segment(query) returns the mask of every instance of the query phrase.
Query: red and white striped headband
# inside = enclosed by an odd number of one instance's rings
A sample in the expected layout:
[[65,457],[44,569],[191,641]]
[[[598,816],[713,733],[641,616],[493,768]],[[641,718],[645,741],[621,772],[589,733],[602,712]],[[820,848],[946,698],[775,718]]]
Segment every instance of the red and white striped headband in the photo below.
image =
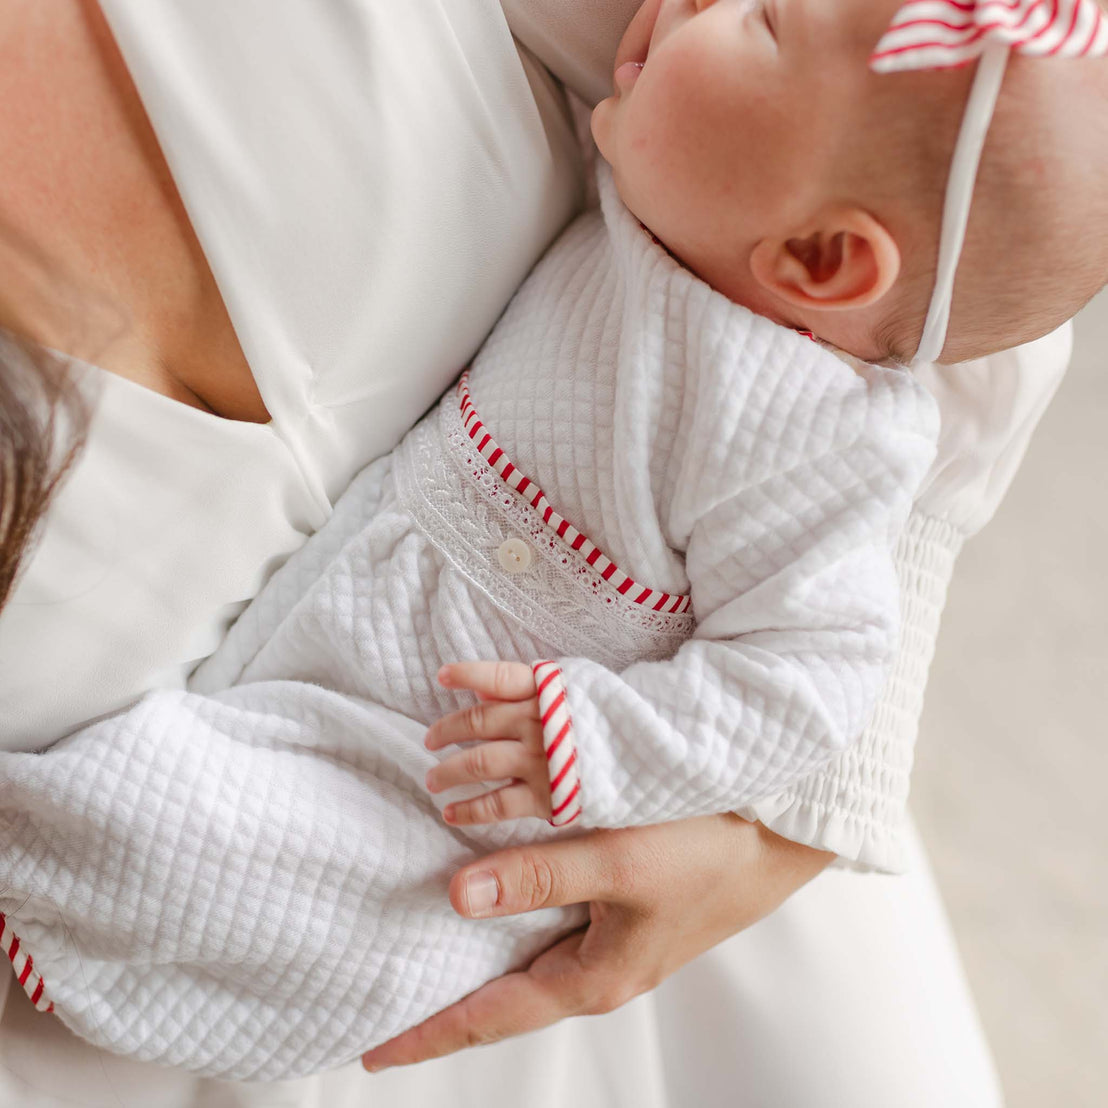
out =
[[951,166],[944,207],[936,282],[915,363],[936,362],[946,343],[956,274],[965,239],[980,161],[1011,51],[1027,56],[1065,58],[1102,57],[1108,54],[1108,19],[1094,0],[914,0],[902,6],[871,57],[871,69],[878,73],[954,68],[980,59]]

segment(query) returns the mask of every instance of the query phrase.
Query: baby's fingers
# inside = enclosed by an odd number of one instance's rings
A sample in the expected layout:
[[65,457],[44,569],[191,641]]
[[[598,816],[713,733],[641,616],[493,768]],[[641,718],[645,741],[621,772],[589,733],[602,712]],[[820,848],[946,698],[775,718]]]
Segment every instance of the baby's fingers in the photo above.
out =
[[518,741],[503,741],[484,743],[453,755],[431,769],[426,776],[427,787],[434,794],[457,786],[508,779],[531,779],[537,770],[544,770],[543,763],[528,753]]
[[449,745],[476,740],[517,739],[531,746],[536,735],[541,746],[541,730],[537,702],[533,700],[520,702],[483,702],[444,717],[431,725],[425,738],[425,746],[430,750],[437,750]]
[[442,667],[438,675],[439,683],[447,688],[469,690],[486,699],[509,701],[525,700],[535,695],[536,689],[534,677],[531,667],[523,663],[495,662],[478,661],[449,664]]
[[460,826],[496,823],[531,816],[549,818],[550,808],[548,792],[542,799],[530,785],[523,783],[516,783],[486,794],[475,799],[447,805],[443,812],[443,819],[450,824]]

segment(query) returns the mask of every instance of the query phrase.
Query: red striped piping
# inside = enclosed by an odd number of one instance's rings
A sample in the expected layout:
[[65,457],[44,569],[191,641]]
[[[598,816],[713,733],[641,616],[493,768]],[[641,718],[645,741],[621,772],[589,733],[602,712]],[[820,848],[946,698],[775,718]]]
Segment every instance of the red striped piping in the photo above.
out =
[[468,372],[463,374],[457,387],[463,424],[479,453],[508,486],[538,512],[545,525],[570,549],[581,554],[598,575],[621,595],[639,605],[668,614],[684,614],[691,606],[691,597],[667,593],[642,586],[620,570],[602,551],[553,509],[540,487],[519,471],[497,444],[478,417],[468,390]]
[[578,819],[582,811],[576,746],[561,668],[554,661],[539,661],[532,664],[536,683],[551,790],[552,815],[550,821],[554,827],[568,826]]
[[44,982],[40,974],[35,970],[32,957],[23,947],[21,942],[8,922],[4,914],[0,912],[0,946],[10,961],[19,983],[27,994],[35,1008],[40,1012],[47,1013],[53,1012],[54,1006],[46,995]]

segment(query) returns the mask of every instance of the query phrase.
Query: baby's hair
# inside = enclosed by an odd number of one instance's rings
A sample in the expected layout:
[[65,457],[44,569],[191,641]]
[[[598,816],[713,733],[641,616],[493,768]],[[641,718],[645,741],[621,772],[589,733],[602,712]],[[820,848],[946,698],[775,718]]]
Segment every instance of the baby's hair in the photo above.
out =
[[[1108,282],[1108,192],[1099,185],[1108,167],[1108,71],[1103,62],[1029,62],[1012,63],[984,151],[964,252],[959,269],[944,362],[963,361],[1041,337],[1077,313]],[[874,203],[909,216],[892,231],[902,250],[902,270],[875,335],[876,346],[890,364],[908,364],[915,356],[933,289],[943,200],[963,90],[951,80],[956,104],[938,105],[935,112],[909,113],[899,106],[899,119],[877,119],[890,169],[869,191]],[[1067,110],[1081,112],[1081,137],[1050,113],[1067,109],[1062,94],[1073,88],[1051,84],[1057,76],[1080,78],[1081,98]],[[1086,66],[1085,70],[1044,70],[1043,66]],[[873,166],[873,149],[859,164]],[[924,92],[940,96],[933,85]],[[894,198],[888,188],[901,190]]]

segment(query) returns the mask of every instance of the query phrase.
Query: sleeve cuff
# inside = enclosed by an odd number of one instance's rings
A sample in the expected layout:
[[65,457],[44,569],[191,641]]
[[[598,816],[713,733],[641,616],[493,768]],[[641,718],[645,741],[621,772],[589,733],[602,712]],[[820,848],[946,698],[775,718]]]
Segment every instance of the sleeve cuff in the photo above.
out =
[[536,683],[551,792],[552,815],[549,823],[556,827],[567,826],[578,820],[582,813],[580,780],[578,770],[576,746],[563,675],[559,666],[554,661],[539,661],[532,664]]
[[23,946],[4,914],[0,911],[0,947],[10,961],[18,981],[27,994],[36,1010],[47,1014],[54,1010],[54,1006],[47,996],[43,979],[35,969],[31,955]]
[[758,821],[783,837],[837,854],[840,867],[897,874],[909,867],[907,803],[915,745],[926,685],[949,580],[964,537],[950,522],[915,511],[898,540],[895,556],[901,587],[901,644],[884,692],[859,740],[818,773],[798,782],[780,795],[760,800],[736,812],[745,819]]
[[909,869],[903,827],[898,824],[894,826],[789,794],[783,794],[740,809],[735,813],[750,822],[758,822],[783,838],[837,855],[833,865],[858,872],[896,875]]

